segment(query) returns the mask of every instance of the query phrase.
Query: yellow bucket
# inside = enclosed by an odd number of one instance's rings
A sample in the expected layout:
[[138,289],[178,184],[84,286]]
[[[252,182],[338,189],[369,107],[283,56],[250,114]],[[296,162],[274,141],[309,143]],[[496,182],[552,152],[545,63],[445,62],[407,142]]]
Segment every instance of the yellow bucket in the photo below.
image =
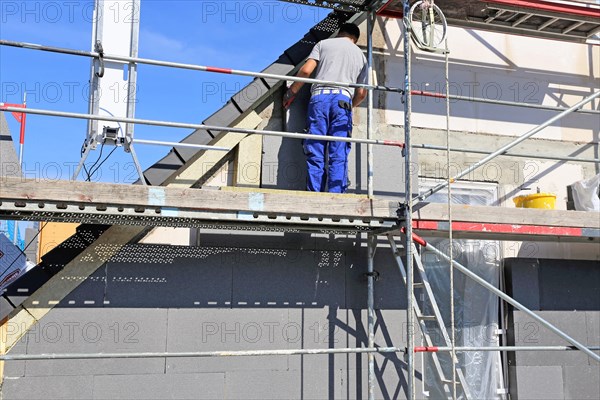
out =
[[534,194],[524,195],[513,198],[513,200],[517,208],[526,208],[549,209],[555,209],[556,199],[556,195],[552,193],[536,193]]

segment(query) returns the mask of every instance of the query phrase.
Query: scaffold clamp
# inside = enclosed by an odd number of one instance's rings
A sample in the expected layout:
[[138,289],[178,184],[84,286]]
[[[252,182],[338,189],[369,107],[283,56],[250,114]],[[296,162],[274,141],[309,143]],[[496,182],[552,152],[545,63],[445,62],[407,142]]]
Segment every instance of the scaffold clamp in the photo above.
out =
[[372,272],[368,272],[363,275],[368,278],[370,277],[373,277],[375,281],[379,281],[380,277],[380,273],[378,271],[374,271]]
[[102,78],[103,77],[105,72],[104,59],[104,52],[101,40],[97,40],[95,44],[94,50],[98,53],[98,57],[99,67],[98,71],[95,72],[95,74],[98,78]]

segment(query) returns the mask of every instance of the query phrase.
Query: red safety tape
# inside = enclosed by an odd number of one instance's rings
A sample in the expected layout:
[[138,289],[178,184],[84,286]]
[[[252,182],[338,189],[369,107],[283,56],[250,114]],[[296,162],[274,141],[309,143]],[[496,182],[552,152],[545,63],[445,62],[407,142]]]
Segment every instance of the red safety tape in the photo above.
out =
[[25,134],[26,120],[27,114],[23,113],[21,113],[21,117],[19,122],[21,123],[20,130],[20,144],[23,145],[24,145],[25,139]]
[[563,13],[569,15],[574,15],[595,18],[600,18],[600,9],[596,8],[588,7],[584,5],[564,4],[557,4],[552,2],[544,1],[513,0],[486,0],[487,3],[493,3],[526,8],[543,11],[559,13]]
[[22,122],[24,118],[24,113],[12,112],[12,116],[14,117],[17,122],[22,123]]
[[[11,113],[15,120],[21,124],[20,131],[20,144],[24,144],[25,137],[25,133],[26,113],[12,112]],[[4,110],[8,107],[22,108],[26,108],[25,104],[0,103],[0,110]]]
[[415,347],[414,350],[415,353],[424,352],[438,352],[439,350],[439,348],[434,346],[430,347]]
[[[414,242],[422,246],[427,246],[427,241],[422,238],[414,233],[413,232],[412,237]],[[405,235],[406,233],[406,228],[402,227],[401,230]]]
[[226,74],[230,74],[232,73],[232,69],[223,68],[215,67],[206,67],[206,71],[211,72],[222,73]]
[[384,145],[395,146],[402,148],[405,148],[405,144],[402,142],[396,141],[392,141],[386,140],[382,143],[384,143]]
[[388,6],[394,2],[389,0],[386,4],[377,11],[377,15],[389,17],[396,18],[400,19],[403,18],[403,10],[392,10],[394,9],[387,10]]
[[[456,222],[452,222],[452,229],[456,231],[495,233],[530,234],[531,235],[557,235],[564,236],[579,237],[584,235],[582,228],[574,227],[541,226],[531,225],[500,224],[486,223]],[[430,230],[442,230],[438,221],[417,220],[413,222],[413,229]],[[447,227],[442,229],[447,229]]]
[[[0,104],[0,110],[4,110],[8,107],[21,108],[25,108],[27,107],[23,104],[22,104],[1,103]],[[24,113],[14,112],[11,113],[16,120],[21,123],[24,118]]]
[[446,95],[442,93],[431,92],[416,90],[412,90],[411,93],[413,95],[429,97],[442,98],[446,98]]

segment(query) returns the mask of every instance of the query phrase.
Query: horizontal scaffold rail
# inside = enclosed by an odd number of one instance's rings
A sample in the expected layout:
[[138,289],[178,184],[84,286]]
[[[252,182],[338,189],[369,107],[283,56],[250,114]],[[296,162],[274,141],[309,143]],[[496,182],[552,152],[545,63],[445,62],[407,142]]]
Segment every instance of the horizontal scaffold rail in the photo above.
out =
[[[0,103],[0,111],[13,112],[78,119],[115,122],[188,129],[260,135],[281,137],[297,139],[313,139],[315,135],[309,134],[267,130],[262,130],[198,124],[141,119],[100,115],[65,112],[48,110],[14,107]],[[322,136],[318,140],[329,142],[343,142],[369,144],[404,148],[404,143],[396,141],[372,139],[358,139],[350,137],[334,136]],[[231,149],[219,147],[181,143],[133,139],[133,143],[195,148],[205,150],[230,151]]]
[[[362,230],[392,232],[396,229],[399,200],[376,199],[361,195],[346,195],[261,189],[226,188],[222,190],[156,187],[150,186],[66,181],[49,181],[15,178],[0,178],[0,217],[8,219],[131,225],[198,227],[238,226],[271,230],[289,229],[306,230],[355,231]],[[458,205],[453,205],[453,229],[454,237],[500,240],[600,242],[600,219],[591,217],[589,212]],[[449,230],[447,205],[429,203],[415,211],[413,225],[415,232],[424,236],[445,237]]]
[[391,87],[380,85],[369,85],[365,84],[336,81],[320,80],[312,78],[306,78],[295,76],[282,75],[227,68],[174,62],[157,60],[135,57],[131,57],[109,54],[101,54],[96,52],[62,48],[37,44],[11,41],[0,39],[0,46],[6,46],[50,52],[98,59],[101,57],[105,60],[159,66],[213,73],[243,76],[267,79],[276,79],[282,81],[288,81],[338,86],[352,88],[361,88],[369,90],[404,93],[403,89],[395,87]]

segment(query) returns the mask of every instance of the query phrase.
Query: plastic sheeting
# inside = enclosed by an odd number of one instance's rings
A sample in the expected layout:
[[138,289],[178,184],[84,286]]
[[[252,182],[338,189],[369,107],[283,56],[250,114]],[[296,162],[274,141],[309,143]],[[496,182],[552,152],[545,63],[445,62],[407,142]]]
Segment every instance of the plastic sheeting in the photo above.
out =
[[600,211],[600,198],[598,195],[600,183],[600,173],[590,179],[579,181],[571,185],[573,192],[573,197],[575,209],[579,211]]
[[[454,313],[456,346],[499,346],[499,338],[496,334],[499,326],[499,298],[456,270],[454,276],[454,294],[455,308]],[[480,352],[457,352],[458,365],[464,375],[472,399],[500,399],[497,389],[503,385],[499,352]],[[478,240],[453,240],[453,256],[455,260],[498,288],[501,268],[499,242]],[[448,261],[430,252],[423,251],[422,257],[430,283],[448,333],[451,338],[450,276]],[[490,205],[495,202],[495,191],[473,188],[453,190],[453,204]],[[430,354],[425,354],[426,371],[425,385],[431,399],[447,398]],[[439,352],[438,356],[446,379],[452,380],[452,373],[450,352]],[[432,338],[436,346],[447,346],[440,330],[435,321],[427,321],[428,330],[433,333]],[[449,239],[428,239],[435,247],[449,254]],[[447,202],[447,194],[442,192],[428,198],[429,202]],[[462,388],[459,384],[457,388],[458,398],[465,398]],[[422,305],[427,315],[431,314],[427,304]]]

